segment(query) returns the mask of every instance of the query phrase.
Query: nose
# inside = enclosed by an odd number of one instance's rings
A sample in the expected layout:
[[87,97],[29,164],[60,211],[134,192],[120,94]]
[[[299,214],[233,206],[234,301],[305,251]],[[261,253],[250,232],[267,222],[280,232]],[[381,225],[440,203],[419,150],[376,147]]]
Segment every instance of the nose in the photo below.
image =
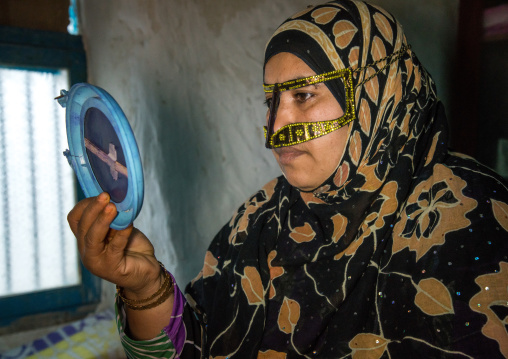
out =
[[270,149],[277,142],[283,141],[288,134],[278,134],[279,139],[275,139],[277,131],[281,129],[294,121],[298,117],[295,113],[296,108],[295,108],[293,99],[290,91],[278,91],[279,84],[275,84],[273,91],[269,110],[267,114],[267,127],[265,147]]
[[295,122],[295,112],[291,104],[292,104],[289,91],[285,91],[280,93],[279,98],[279,102],[277,107],[276,112],[275,122],[273,128],[274,132],[276,132],[282,127]]

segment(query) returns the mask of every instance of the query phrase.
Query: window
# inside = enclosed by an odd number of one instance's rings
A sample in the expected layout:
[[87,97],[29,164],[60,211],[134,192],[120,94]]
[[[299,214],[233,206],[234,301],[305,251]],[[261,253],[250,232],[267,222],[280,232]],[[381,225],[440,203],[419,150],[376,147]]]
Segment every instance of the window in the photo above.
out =
[[0,304],[0,327],[20,323],[19,318],[40,313],[57,312],[69,319],[81,307],[96,303],[100,300],[100,281],[85,270],[79,261],[74,237],[68,228],[65,216],[77,199],[77,188],[73,173],[62,153],[66,149],[65,112],[53,99],[61,89],[69,89],[72,84],[86,81],[85,55],[80,37],[62,33],[38,31],[5,27],[0,27]]
[[65,121],[64,112],[60,110],[51,95],[68,86],[68,70],[36,70],[11,68],[0,66],[0,168],[8,169],[0,172],[0,214],[0,297],[25,293],[78,284],[78,262],[76,254],[76,245],[71,232],[65,222],[65,214],[73,206],[75,195],[72,171],[59,156],[65,145]]

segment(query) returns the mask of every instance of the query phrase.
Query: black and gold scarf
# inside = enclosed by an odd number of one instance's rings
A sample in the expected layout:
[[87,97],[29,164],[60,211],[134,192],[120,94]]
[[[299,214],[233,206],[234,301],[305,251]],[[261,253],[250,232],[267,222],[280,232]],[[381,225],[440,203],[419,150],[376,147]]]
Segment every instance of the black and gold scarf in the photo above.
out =
[[[346,68],[363,70],[354,73],[357,118],[350,125],[345,153],[334,174],[321,186],[310,193],[299,192],[282,177],[274,180],[244,203],[210,245],[202,272],[187,288],[187,297],[203,326],[205,356],[217,358],[489,358],[508,357],[508,193],[506,183],[495,173],[468,157],[448,151],[447,121],[432,80],[411,50],[388,66],[381,60],[407,45],[401,26],[390,14],[378,7],[361,2],[342,0],[308,8],[285,21],[277,30],[267,46],[265,62],[276,53],[286,51],[299,56],[317,73]],[[340,88],[326,82],[336,97],[341,102]],[[362,85],[363,80],[377,73]]]

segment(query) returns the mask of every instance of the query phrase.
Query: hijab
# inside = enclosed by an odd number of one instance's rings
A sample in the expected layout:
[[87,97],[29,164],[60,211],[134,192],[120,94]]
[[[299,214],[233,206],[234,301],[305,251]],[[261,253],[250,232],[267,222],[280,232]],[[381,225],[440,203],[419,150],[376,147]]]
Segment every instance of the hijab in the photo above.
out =
[[[265,63],[278,52],[290,52],[306,62],[317,74],[338,69],[362,69],[354,73],[356,119],[351,123],[345,152],[334,173],[313,192],[301,192],[281,176],[268,183],[241,206],[212,242],[206,254],[203,270],[187,287],[187,298],[202,323],[204,355],[219,358],[309,358],[454,357],[508,357],[508,338],[503,315],[508,299],[508,265],[506,240],[508,236],[508,190],[502,178],[469,157],[447,151],[448,133],[446,116],[432,79],[411,49],[388,65],[384,59],[407,45],[402,27],[391,14],[377,6],[358,1],[341,0],[309,7],[291,17],[279,26],[266,46]],[[339,82],[325,82],[340,104],[344,97]]]

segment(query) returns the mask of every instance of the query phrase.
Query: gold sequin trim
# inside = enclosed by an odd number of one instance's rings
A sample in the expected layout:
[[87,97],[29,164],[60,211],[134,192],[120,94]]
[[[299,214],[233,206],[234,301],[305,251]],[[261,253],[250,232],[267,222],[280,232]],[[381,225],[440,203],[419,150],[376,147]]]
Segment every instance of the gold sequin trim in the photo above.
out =
[[[352,71],[348,69],[334,71],[324,74],[289,81],[281,84],[278,88],[281,92],[339,78],[343,81],[345,89],[345,114],[339,118],[325,121],[293,123],[283,126],[271,136],[268,145],[269,148],[287,147],[311,140],[323,136],[340,128],[352,121],[355,117],[355,111],[352,81]],[[275,85],[265,85],[265,92],[272,92]],[[268,129],[264,126],[265,139],[266,138]],[[271,91],[266,90],[271,87]]]
[[[344,126],[356,118],[354,100],[354,89],[370,80],[384,70],[411,49],[411,45],[403,45],[401,49],[394,53],[365,66],[351,70],[350,68],[328,72],[323,74],[315,75],[309,77],[292,80],[279,84],[263,84],[264,92],[267,93],[273,92],[276,85],[278,85],[277,90],[281,92],[295,89],[335,79],[341,79],[345,87],[345,104],[346,108],[343,116],[337,119],[314,122],[305,122],[289,124],[282,127],[272,135],[268,142],[268,148],[274,148],[291,146],[311,140],[323,136]],[[352,80],[352,73],[361,71],[367,68],[374,66],[386,60],[385,65],[379,68],[376,72],[353,87]],[[266,139],[268,129],[264,125],[264,134]]]

